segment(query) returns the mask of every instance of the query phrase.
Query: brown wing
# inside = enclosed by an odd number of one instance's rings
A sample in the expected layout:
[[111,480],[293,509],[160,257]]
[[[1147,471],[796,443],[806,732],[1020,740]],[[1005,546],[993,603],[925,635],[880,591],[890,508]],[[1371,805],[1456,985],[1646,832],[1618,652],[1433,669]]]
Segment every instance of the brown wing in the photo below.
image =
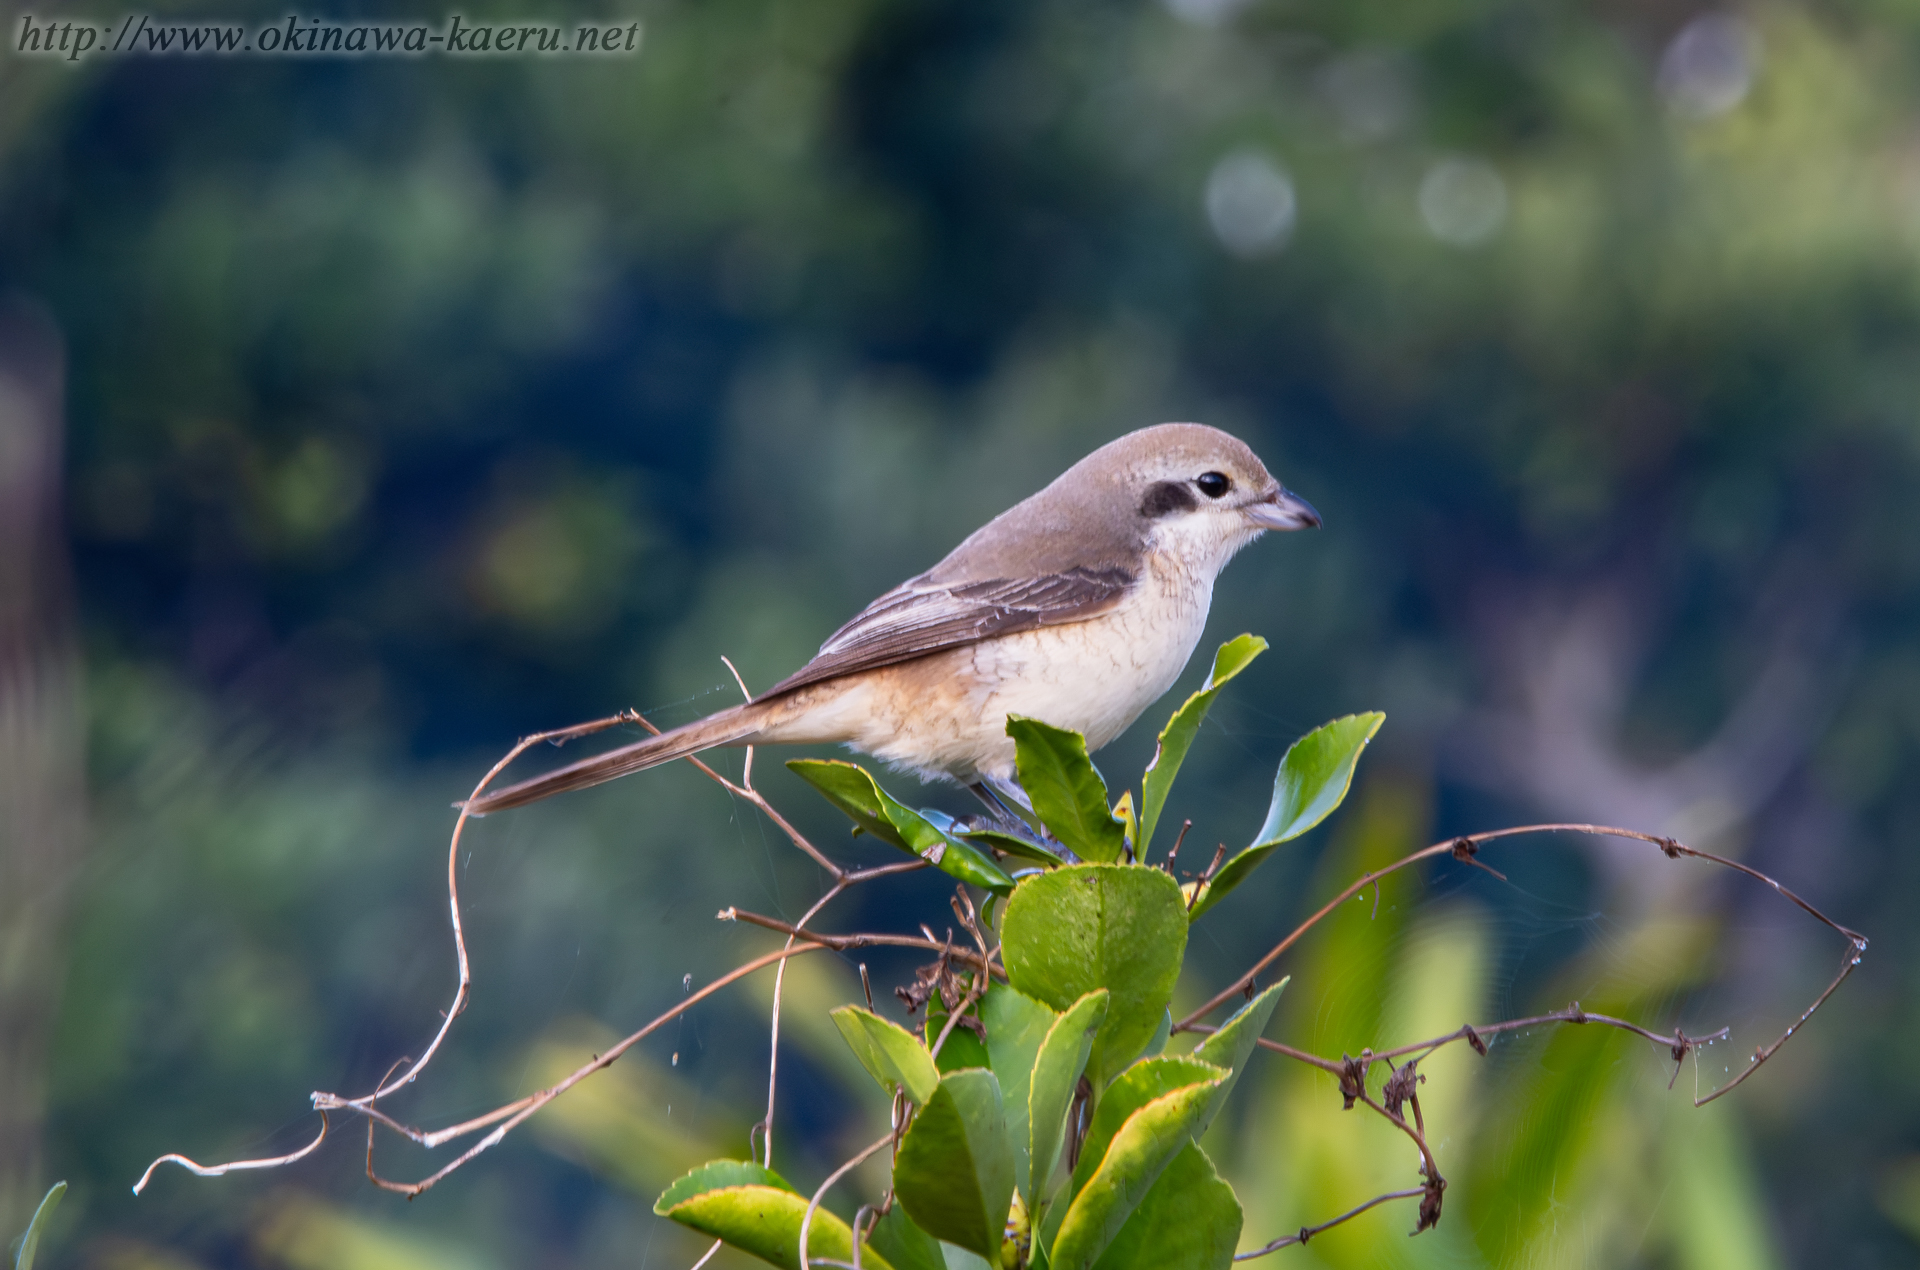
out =
[[971,644],[987,638],[1036,628],[1087,620],[1113,608],[1135,582],[1134,574],[1118,568],[1098,570],[1075,568],[1064,572],[1026,579],[993,579],[944,585],[914,579],[881,596],[827,639],[814,660],[755,700],[764,700],[812,683],[910,660],[939,650]]

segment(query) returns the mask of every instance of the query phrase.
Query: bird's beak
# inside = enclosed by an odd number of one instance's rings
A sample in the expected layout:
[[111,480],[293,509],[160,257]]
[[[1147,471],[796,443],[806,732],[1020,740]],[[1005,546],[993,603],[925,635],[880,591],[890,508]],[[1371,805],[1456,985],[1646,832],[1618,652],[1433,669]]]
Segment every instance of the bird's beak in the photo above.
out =
[[1240,509],[1250,522],[1260,529],[1286,531],[1321,527],[1321,517],[1314,508],[1303,499],[1281,487],[1276,487],[1271,494],[1257,501],[1245,505]]

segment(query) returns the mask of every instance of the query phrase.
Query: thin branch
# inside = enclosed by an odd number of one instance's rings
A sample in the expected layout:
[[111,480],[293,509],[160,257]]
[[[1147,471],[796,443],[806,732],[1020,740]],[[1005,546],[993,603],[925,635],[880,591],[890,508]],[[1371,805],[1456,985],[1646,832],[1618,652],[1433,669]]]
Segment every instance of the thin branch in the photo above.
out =
[[1259,1249],[1235,1255],[1234,1261],[1250,1260],[1266,1255],[1285,1247],[1308,1242],[1312,1237],[1352,1219],[1377,1206],[1393,1200],[1423,1196],[1426,1188],[1416,1188],[1387,1193],[1376,1197],[1339,1216],[1318,1225],[1301,1228],[1297,1233],[1277,1239]]
[[[942,1047],[964,1014],[985,992],[991,981],[991,976],[976,971],[973,985],[957,1007],[949,1010],[946,1022],[935,1041],[929,1048],[929,1055],[937,1060]],[[990,960],[991,954],[987,954],[987,964],[991,964]]]
[[[836,864],[776,811],[758,791],[749,785],[737,784],[717,771],[696,755],[688,755],[686,761],[735,796],[753,805],[775,823],[790,840],[837,881],[848,872]],[[661,729],[634,713],[632,718],[655,735],[661,735]]]
[[1724,1095],[1742,1083],[1770,1058],[1803,1025],[1859,965],[1866,940],[1859,939],[1847,951],[1840,971],[1821,994],[1774,1042],[1757,1050],[1751,1058],[1749,1066],[1726,1084],[1694,1100],[1695,1107],[1702,1106]]
[[1421,861],[1446,854],[1473,865],[1480,843],[1526,834],[1554,832],[1573,832],[1643,841],[1659,847],[1670,858],[1689,856],[1717,863],[1764,882],[1855,945],[1856,953],[1865,948],[1865,938],[1833,921],[1801,897],[1764,874],[1731,860],[1684,846],[1673,839],[1629,829],[1585,823],[1549,823],[1508,828],[1455,837],[1428,846],[1378,870],[1366,872],[1299,925],[1242,976],[1173,1026],[1174,1033],[1192,1030],[1194,1024],[1238,994],[1309,931],[1344,902],[1379,880]]
[[[771,952],[740,966],[705,987],[553,1085],[459,1125],[429,1133],[398,1124],[375,1112],[372,1116],[416,1143],[431,1148],[497,1122],[505,1121],[488,1136],[456,1160],[421,1182],[405,1184],[374,1179],[383,1188],[412,1196],[423,1192],[449,1173],[496,1144],[517,1125],[588,1076],[611,1065],[633,1045],[713,993],[751,973],[784,958],[822,950],[822,945],[809,942]],[[330,1094],[315,1093],[315,1106],[362,1110],[355,1103]]]
[[623,711],[615,716],[524,737],[483,776],[466,803],[460,804],[458,817],[450,839],[447,865],[449,904],[459,980],[452,1005],[444,1012],[442,1024],[426,1050],[402,1075],[385,1083],[367,1096],[354,1102],[369,1104],[413,1082],[436,1054],[456,1018],[468,1007],[471,987],[471,969],[466,947],[458,891],[458,856],[464,829],[472,815],[467,808],[520,754],[543,742],[558,744],[624,724],[638,717],[632,711]]
[[164,1155],[153,1161],[132,1188],[134,1195],[140,1195],[156,1170],[164,1163],[176,1164],[201,1177],[217,1177],[231,1172],[278,1167],[296,1162],[316,1150],[326,1138],[329,1124],[326,1112],[321,1111],[322,1123],[318,1135],[306,1146],[294,1152],[277,1157],[236,1161],[213,1166],[203,1166],[182,1155],[176,1154]]
[[[796,937],[822,947],[840,951],[876,946],[889,946],[911,948],[934,952],[950,950],[951,959],[978,968],[982,967],[982,957],[933,939],[875,933],[861,933],[849,935],[829,935],[803,930],[782,921],[733,907],[719,911],[718,918],[724,921],[737,920]],[[1005,979],[1004,968],[988,960],[984,968],[998,978]]]
[[[1449,1044],[1463,1040],[1472,1043],[1483,1037],[1552,1024],[1599,1024],[1625,1030],[1674,1051],[1676,1061],[1703,1044],[1727,1040],[1731,1029],[1724,1027],[1715,1032],[1694,1036],[1677,1030],[1671,1034],[1660,1034],[1628,1020],[1583,1010],[1577,1002],[1560,1011],[1484,1025],[1466,1025],[1451,1033],[1381,1051],[1368,1051],[1362,1056],[1371,1061],[1385,1061],[1413,1053],[1420,1059]],[[1262,1037],[1258,1041],[1260,1047],[1335,1074],[1342,1070],[1342,1063]],[[1195,1025],[1188,1030],[1210,1035],[1218,1029],[1205,1025]],[[1484,1053],[1484,1044],[1474,1046]]]
[[[812,1219],[827,1191],[849,1172],[893,1141],[897,1130],[890,1131],[837,1168],[820,1186],[810,1199],[799,1230],[799,1258],[800,1270],[812,1270],[808,1249],[809,1234]],[[853,1240],[858,1241],[857,1225],[853,1232]]]
[[[764,1153],[763,1165],[772,1168],[773,1138],[782,999],[785,972],[787,964],[784,960],[777,966],[771,1012],[769,1069],[767,1103],[761,1140]],[[849,886],[844,875],[802,916],[795,929],[802,928],[828,904]],[[790,950],[798,934],[788,936],[787,946]]]

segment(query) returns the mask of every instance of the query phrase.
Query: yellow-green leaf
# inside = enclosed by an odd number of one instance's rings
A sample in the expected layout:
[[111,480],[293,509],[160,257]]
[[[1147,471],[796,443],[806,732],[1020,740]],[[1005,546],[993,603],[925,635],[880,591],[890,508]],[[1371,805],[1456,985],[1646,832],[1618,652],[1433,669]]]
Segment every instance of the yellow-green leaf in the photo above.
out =
[[[676,1181],[656,1202],[655,1212],[786,1270],[799,1270],[799,1233],[809,1203],[774,1172],[759,1165],[723,1159],[704,1165]],[[843,1220],[823,1208],[815,1210],[808,1229],[809,1257],[851,1262],[852,1232]],[[878,1266],[888,1263],[869,1247],[863,1250],[862,1264]]]
[[1193,1126],[1205,1112],[1219,1082],[1205,1081],[1181,1087],[1140,1107],[1120,1127],[1084,1186],[1075,1194],[1049,1251],[1052,1270],[1087,1270],[1100,1257],[1154,1185],[1166,1165],[1190,1143]]
[[1227,1270],[1231,1265],[1243,1222],[1243,1212],[1231,1187],[1219,1177],[1211,1161],[1197,1145],[1189,1143],[1175,1155],[1094,1266],[1094,1270]]
[[1159,737],[1155,755],[1146,770],[1143,782],[1138,834],[1134,840],[1136,857],[1144,861],[1168,793],[1203,720],[1222,687],[1268,647],[1267,640],[1250,634],[1242,634],[1218,648],[1207,681],[1172,715]]
[[1186,907],[1178,885],[1161,870],[1125,865],[1081,864],[1022,879],[1009,900],[1002,924],[1003,956],[1012,986],[1056,1009],[1064,1010],[1088,993],[1105,987],[1112,996],[1087,1064],[1087,1075],[1097,1088],[1140,1054],[1162,1019],[1180,969],[1187,936]]
[[999,1086],[992,1072],[976,1068],[948,1073],[905,1134],[895,1161],[894,1190],[916,1226],[932,1236],[972,1251],[997,1266],[1014,1189],[1014,1148],[1008,1136]]
[[1055,1011],[1009,986],[997,984],[990,989],[981,1005],[979,1014],[986,1029],[986,1044],[990,1057],[990,1065],[1000,1083],[1009,1135],[1015,1146],[1015,1187],[1023,1194],[1030,1194],[1028,1177],[1029,1103],[1030,1087],[1038,1051],[1058,1017]]
[[1084,861],[1109,862],[1121,859],[1125,830],[1113,817],[1106,786],[1088,756],[1084,738],[1078,733],[1054,727],[1039,720],[1015,715],[1007,719],[1006,731],[1016,742],[1016,769],[1020,783],[1045,827]]
[[1288,751],[1276,775],[1274,793],[1267,818],[1253,844],[1232,857],[1200,891],[1190,913],[1196,918],[1236,887],[1280,845],[1311,830],[1335,810],[1348,793],[1359,756],[1384,721],[1384,713],[1370,712],[1333,720],[1296,741]]
[[924,1104],[938,1086],[939,1074],[928,1051],[912,1033],[868,1010],[849,1005],[831,1011],[830,1016],[862,1064],[889,1093],[903,1087],[916,1103]]
[[1086,1066],[1096,1032],[1106,1016],[1110,993],[1102,988],[1085,994],[1057,1018],[1040,1045],[1034,1064],[1028,1102],[1028,1187],[1025,1193],[1030,1211],[1043,1200],[1064,1140],[1066,1121],[1077,1085]]

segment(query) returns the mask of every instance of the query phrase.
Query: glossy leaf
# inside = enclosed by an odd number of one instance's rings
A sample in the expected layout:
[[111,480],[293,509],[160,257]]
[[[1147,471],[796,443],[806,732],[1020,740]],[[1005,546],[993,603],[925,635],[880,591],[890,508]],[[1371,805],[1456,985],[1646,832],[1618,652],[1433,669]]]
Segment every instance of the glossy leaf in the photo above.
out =
[[1221,687],[1248,665],[1268,647],[1266,639],[1244,633],[1219,647],[1206,682],[1176,711],[1160,734],[1153,760],[1149,763],[1143,781],[1138,834],[1135,840],[1135,857],[1144,861],[1170,789],[1198,731]]
[[[990,1056],[984,1042],[968,1027],[960,1023],[949,1033],[934,1061],[939,1071],[945,1073],[966,1068],[985,1068],[991,1066]],[[937,997],[929,1002],[925,1028],[927,1046],[929,1051],[945,1028],[948,1016]]]
[[1205,1081],[1181,1087],[1138,1108],[1119,1128],[1089,1178],[1073,1197],[1049,1252],[1052,1270],[1086,1270],[1099,1258],[1149,1192],[1168,1163],[1191,1143],[1192,1129],[1206,1111],[1219,1081]]
[[782,1176],[772,1170],[753,1162],[728,1159],[718,1159],[697,1167],[673,1182],[662,1194],[653,1208],[656,1214],[664,1215],[676,1204],[708,1191],[743,1185],[761,1185],[792,1191],[792,1187]]
[[924,1104],[938,1085],[939,1074],[928,1051],[912,1033],[870,1011],[854,1006],[843,1006],[829,1013],[855,1055],[889,1094],[902,1087],[916,1103]]
[[885,814],[884,796],[873,777],[857,764],[838,760],[797,759],[788,761],[786,766],[817,789],[836,807],[853,820],[858,829],[903,850],[913,850]]
[[[1223,1068],[1189,1056],[1164,1056],[1135,1063],[1117,1077],[1103,1092],[1083,1142],[1080,1157],[1073,1176],[1073,1190],[1077,1194],[1097,1170],[1110,1145],[1130,1117],[1154,1101],[1192,1085],[1205,1084],[1223,1091],[1229,1073]],[[1210,1104],[1199,1111],[1197,1123],[1202,1128],[1215,1107]]]
[[1253,844],[1229,859],[1210,883],[1201,889],[1190,914],[1195,918],[1235,888],[1280,845],[1311,830],[1335,810],[1347,794],[1359,756],[1385,719],[1381,712],[1345,716],[1322,726],[1293,743],[1280,765],[1268,816]]
[[1175,1155],[1094,1266],[1094,1270],[1227,1270],[1231,1265],[1243,1222],[1243,1212],[1231,1187],[1219,1177],[1211,1161],[1199,1147],[1190,1142]]
[[986,1044],[990,1057],[990,1065],[1000,1083],[1009,1135],[1015,1146],[1015,1182],[1020,1194],[1030,1194],[1028,1176],[1029,1098],[1032,1075],[1039,1049],[1059,1016],[1052,1009],[1006,985],[994,985],[983,1001],[979,1012],[987,1032]]
[[960,832],[955,835],[964,841],[978,846],[990,848],[1049,867],[1055,867],[1065,862],[1061,857],[1045,846],[1015,834],[996,829],[984,828]]
[[1159,1024],[1138,1057],[1156,1057],[1163,1052],[1171,1036],[1172,1018],[1170,1010],[1164,1010]]
[[[910,842],[920,840],[929,844],[918,852],[951,876],[999,895],[1009,894],[1014,882],[984,846],[966,840],[965,836],[953,832],[954,818],[936,809],[924,808],[916,813],[894,802],[897,813],[891,812]],[[926,836],[924,831],[903,822],[908,816],[930,827],[938,836],[938,840]]]
[[906,807],[886,793],[863,767],[842,760],[789,760],[787,767],[810,783],[866,833],[927,860],[958,879],[1002,894],[1012,890],[1012,880],[982,848],[963,841],[944,830],[952,821],[939,812],[930,817]]
[[1050,832],[1084,861],[1109,862],[1120,860],[1124,844],[1124,829],[1113,817],[1106,786],[1088,756],[1084,738],[1078,733],[1061,729],[1032,718],[1010,715],[1005,728],[1016,744],[1016,766],[1020,782],[1035,811]]
[[930,1235],[969,1250],[997,1265],[1014,1188],[1013,1146],[1007,1132],[999,1085],[990,1070],[968,1069],[947,1074],[905,1134],[895,1161],[894,1182],[896,1194],[915,1224]]
[[[722,1159],[704,1165],[674,1182],[655,1204],[655,1212],[778,1266],[799,1270],[799,1231],[809,1202],[792,1189],[777,1173],[756,1164]],[[844,1221],[824,1208],[816,1209],[807,1233],[809,1257],[851,1261],[853,1233]],[[877,1265],[886,1259],[869,1249],[863,1253],[863,1264]]]
[[1105,1018],[1110,995],[1103,989],[1085,994],[1056,1019],[1043,1040],[1035,1058],[1028,1099],[1028,1189],[1024,1191],[1031,1209],[1043,1197],[1064,1141],[1066,1121],[1097,1030]]
[[866,1246],[869,1252],[863,1255],[863,1265],[871,1252],[877,1252],[888,1261],[895,1270],[947,1270],[947,1264],[939,1242],[914,1224],[902,1204],[895,1204],[886,1216],[878,1221],[871,1232]]
[[1260,992],[1252,1001],[1246,1003],[1216,1032],[1202,1041],[1192,1052],[1191,1057],[1228,1070],[1229,1074],[1200,1128],[1201,1133],[1224,1104],[1245,1068],[1276,1007],[1280,996],[1290,979],[1283,979]]
[[1003,956],[1012,986],[1054,1008],[1064,1010],[1087,993],[1103,987],[1111,992],[1108,1010],[1087,1065],[1088,1078],[1099,1086],[1139,1054],[1160,1023],[1178,976],[1187,936],[1186,904],[1177,884],[1159,869],[1084,863],[1024,879],[1010,898],[1002,924]]
[[38,1244],[44,1234],[54,1212],[58,1207],[69,1185],[63,1180],[55,1183],[43,1197],[30,1220],[24,1233],[20,1238],[15,1263],[15,1270],[31,1270],[36,1257]]

